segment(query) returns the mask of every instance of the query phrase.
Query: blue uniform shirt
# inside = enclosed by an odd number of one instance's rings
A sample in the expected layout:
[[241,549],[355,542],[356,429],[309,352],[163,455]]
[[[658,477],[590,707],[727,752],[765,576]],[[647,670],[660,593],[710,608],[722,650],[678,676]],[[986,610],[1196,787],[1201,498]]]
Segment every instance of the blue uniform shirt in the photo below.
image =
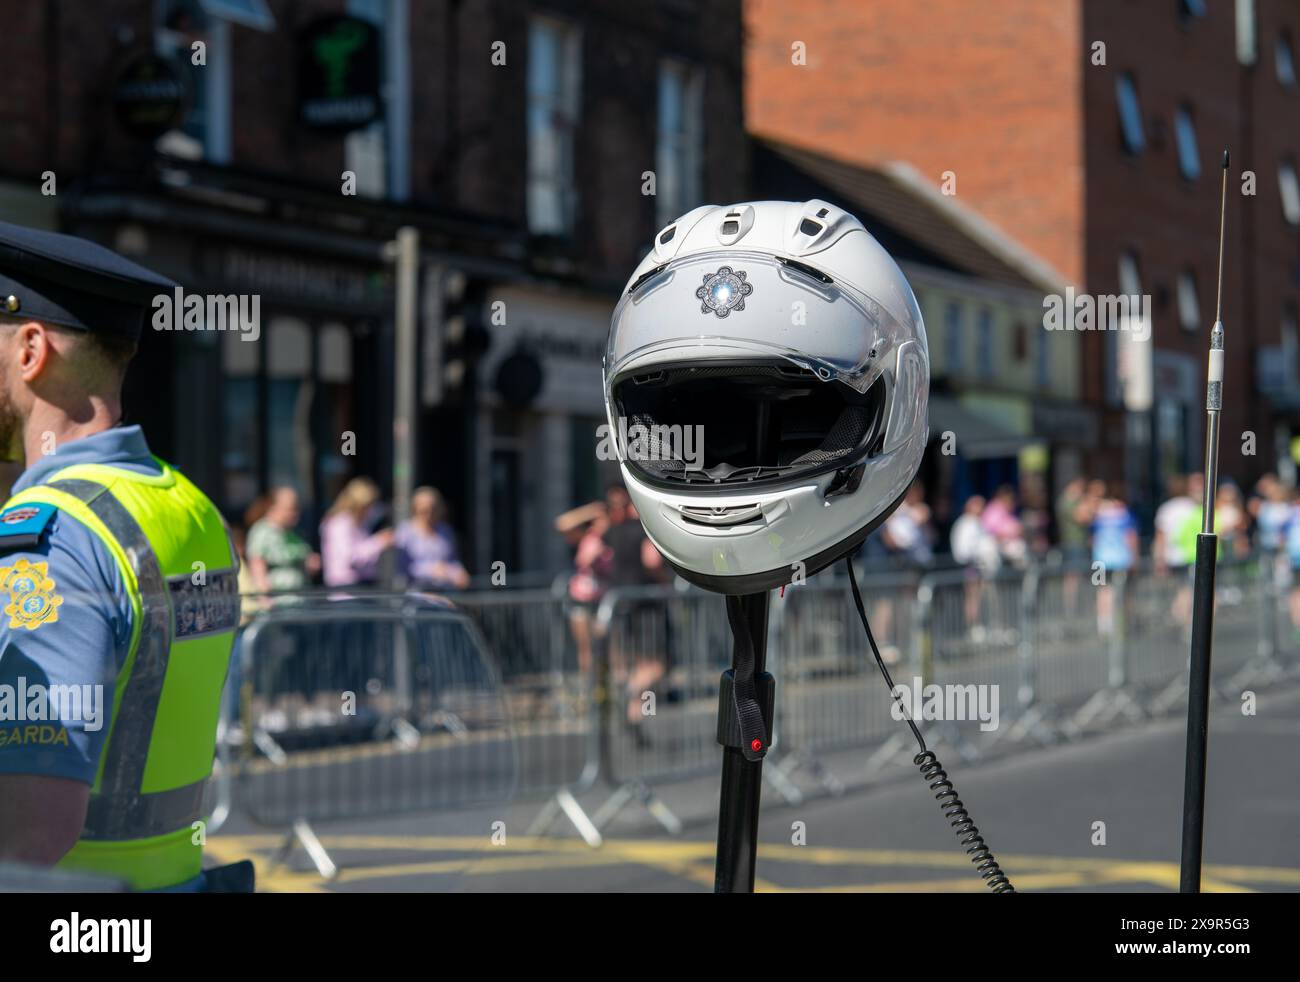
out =
[[[101,539],[71,515],[46,508],[27,520],[41,531],[37,545],[14,551],[0,551],[0,773],[57,776],[94,784],[99,757],[110,725],[116,677],[128,654],[133,617],[128,593],[116,561]],[[153,475],[161,473],[138,426],[114,428],[66,444],[31,464],[14,484],[13,493],[44,483],[65,466],[87,463],[109,464]],[[19,506],[25,510],[15,516],[9,508],[0,514],[0,531],[33,512],[33,506]]]

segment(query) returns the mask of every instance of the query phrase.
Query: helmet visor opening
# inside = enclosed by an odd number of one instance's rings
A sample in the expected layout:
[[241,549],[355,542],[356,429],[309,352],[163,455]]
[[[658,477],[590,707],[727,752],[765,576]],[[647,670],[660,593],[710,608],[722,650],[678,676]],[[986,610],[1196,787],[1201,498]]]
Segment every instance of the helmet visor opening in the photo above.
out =
[[862,394],[841,382],[821,380],[815,373],[782,360],[778,363],[664,367],[624,376],[611,389],[623,460],[641,477],[659,485],[729,486],[810,476],[852,464],[868,454],[881,436],[885,399],[882,379]]

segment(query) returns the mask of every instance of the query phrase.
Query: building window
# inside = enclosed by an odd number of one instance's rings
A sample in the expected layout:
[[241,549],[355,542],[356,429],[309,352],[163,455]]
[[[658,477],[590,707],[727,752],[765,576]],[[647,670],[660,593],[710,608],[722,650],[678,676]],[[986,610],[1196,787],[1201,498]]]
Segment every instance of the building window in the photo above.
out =
[[993,316],[992,311],[987,308],[981,308],[977,316],[977,359],[978,369],[981,377],[987,379],[992,377],[994,373],[994,345]]
[[[232,100],[231,23],[266,31],[274,30],[275,23],[263,0],[155,0],[154,45],[158,54],[173,61],[187,88],[191,104],[181,126],[161,136],[155,145],[164,154],[187,159],[202,159],[221,164],[229,163],[231,158],[231,104]],[[205,51],[205,64],[194,65],[194,45],[202,41]]]
[[947,304],[945,311],[946,335],[946,350],[947,374],[952,375],[961,374],[963,356],[962,333],[964,328],[962,304],[954,301]]
[[1130,250],[1121,254],[1118,267],[1119,283],[1121,294],[1135,300],[1141,296],[1141,283],[1138,260],[1136,253]]
[[1288,160],[1283,160],[1279,167],[1279,181],[1283,212],[1286,221],[1292,225],[1300,225],[1300,189],[1294,164]]
[[1190,109],[1184,105],[1177,110],[1175,118],[1176,137],[1180,170],[1186,180],[1195,180],[1200,177],[1201,169],[1194,125]]
[[1117,78],[1117,100],[1123,141],[1128,152],[1134,155],[1140,154],[1145,148],[1144,128],[1136,89],[1132,76],[1127,72]]
[[1025,323],[1018,323],[1014,332],[1013,353],[1016,363],[1023,363],[1029,358],[1030,330]]
[[1290,39],[1286,34],[1281,34],[1275,42],[1275,59],[1276,75],[1280,84],[1288,88],[1294,88],[1296,84],[1293,51]]
[[696,67],[674,60],[666,60],[660,65],[658,103],[658,142],[656,156],[656,205],[658,224],[662,227],[702,202],[703,119],[703,72]]
[[[356,189],[358,194],[370,197],[384,197],[387,193],[387,128],[384,118],[379,118],[364,128],[347,133],[345,140],[345,169],[356,174]],[[350,15],[369,22],[378,28],[382,40],[384,36],[386,0],[348,0],[347,11]],[[386,61],[385,46],[381,39],[381,65]]]
[[1189,27],[1193,22],[1205,16],[1207,12],[1205,0],[1179,0],[1178,6],[1180,23],[1185,27]]
[[1189,268],[1179,274],[1177,282],[1177,309],[1180,323],[1184,330],[1191,332],[1196,331],[1200,325],[1199,299],[1195,271]]
[[231,22],[263,31],[270,31],[274,29],[274,20],[264,0],[199,0],[202,7],[212,16]]
[[1049,389],[1051,385],[1051,374],[1050,345],[1053,339],[1052,333],[1045,331],[1038,333],[1038,344],[1036,352],[1035,377],[1036,384],[1039,389]]
[[1235,7],[1236,37],[1236,50],[1239,63],[1247,66],[1254,65],[1257,58],[1257,36],[1254,0],[1236,0]]
[[381,57],[384,115],[365,127],[348,133],[345,138],[345,169],[355,173],[357,193],[370,197],[387,197],[403,200],[409,196],[409,106],[410,88],[409,65],[406,55],[407,0],[348,0],[347,11],[350,15],[371,22],[379,31]]
[[1297,334],[1297,315],[1295,303],[1289,302],[1284,304],[1280,334],[1283,379],[1287,385],[1293,386],[1297,380],[1298,362],[1300,358],[1300,339]]
[[576,209],[576,194],[574,184],[574,146],[579,113],[580,73],[580,38],[577,29],[556,20],[537,16],[530,25],[527,80],[528,162],[527,204],[529,229],[536,234],[564,235],[572,230]]
[[1109,404],[1118,405],[1123,401],[1124,389],[1120,376],[1120,346],[1121,332],[1132,331],[1139,326],[1134,323],[1143,315],[1142,290],[1139,262],[1136,252],[1128,250],[1119,255],[1118,274],[1120,294],[1128,299],[1127,312],[1120,324],[1105,324],[1105,345],[1106,370],[1105,377],[1106,399]]

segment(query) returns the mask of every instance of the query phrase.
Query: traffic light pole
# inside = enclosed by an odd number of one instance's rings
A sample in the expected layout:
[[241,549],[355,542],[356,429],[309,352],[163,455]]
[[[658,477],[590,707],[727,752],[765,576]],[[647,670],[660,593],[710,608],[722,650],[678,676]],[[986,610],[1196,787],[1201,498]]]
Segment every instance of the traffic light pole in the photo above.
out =
[[416,400],[415,378],[417,325],[416,320],[419,253],[419,237],[416,229],[406,226],[398,230],[396,240],[390,244],[389,253],[396,266],[396,302],[394,338],[393,475],[392,499],[395,522],[408,518],[414,478],[414,463]]

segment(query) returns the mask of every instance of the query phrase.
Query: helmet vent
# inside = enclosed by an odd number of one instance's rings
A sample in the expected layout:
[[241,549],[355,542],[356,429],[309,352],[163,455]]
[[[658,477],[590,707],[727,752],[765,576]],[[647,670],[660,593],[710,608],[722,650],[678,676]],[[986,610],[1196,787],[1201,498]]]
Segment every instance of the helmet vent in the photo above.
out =
[[810,237],[815,237],[823,230],[824,226],[813,220],[805,217],[800,223],[799,230],[801,233]]
[[718,228],[718,239],[724,245],[732,245],[745,235],[753,226],[755,211],[752,205],[746,205],[726,210]]
[[760,504],[753,503],[735,506],[680,506],[681,517],[687,522],[714,527],[727,527],[743,524],[762,517],[762,510]]

